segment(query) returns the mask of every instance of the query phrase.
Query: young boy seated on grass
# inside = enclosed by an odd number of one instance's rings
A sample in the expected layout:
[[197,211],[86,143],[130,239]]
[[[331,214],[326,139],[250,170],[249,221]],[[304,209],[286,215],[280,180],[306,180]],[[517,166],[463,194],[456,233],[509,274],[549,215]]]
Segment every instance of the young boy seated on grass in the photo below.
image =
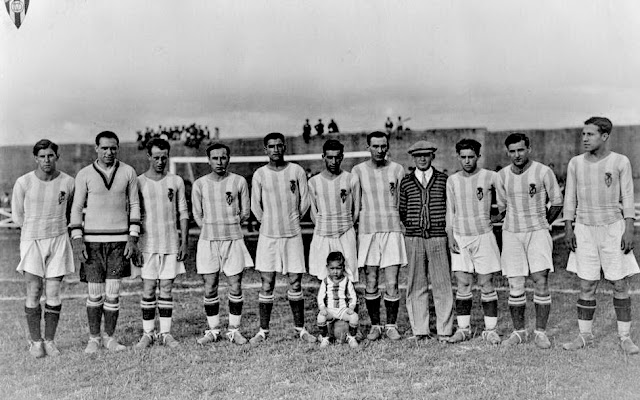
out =
[[320,348],[326,348],[330,343],[327,323],[336,320],[341,320],[349,322],[349,332],[347,336],[347,341],[350,347],[355,348],[359,347],[356,337],[359,320],[358,314],[354,311],[357,303],[356,293],[353,284],[345,275],[345,257],[340,251],[334,251],[329,254],[327,258],[327,277],[321,281],[317,299],[319,310],[317,318],[317,324],[321,332],[320,343]]

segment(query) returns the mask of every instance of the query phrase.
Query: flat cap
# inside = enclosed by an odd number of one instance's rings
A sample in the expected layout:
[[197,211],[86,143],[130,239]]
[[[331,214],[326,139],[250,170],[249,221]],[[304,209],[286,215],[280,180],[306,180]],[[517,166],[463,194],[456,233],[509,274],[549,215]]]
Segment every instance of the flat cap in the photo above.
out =
[[436,145],[432,142],[424,140],[420,140],[412,145],[408,150],[408,154],[412,154],[416,152],[435,152],[437,149]]

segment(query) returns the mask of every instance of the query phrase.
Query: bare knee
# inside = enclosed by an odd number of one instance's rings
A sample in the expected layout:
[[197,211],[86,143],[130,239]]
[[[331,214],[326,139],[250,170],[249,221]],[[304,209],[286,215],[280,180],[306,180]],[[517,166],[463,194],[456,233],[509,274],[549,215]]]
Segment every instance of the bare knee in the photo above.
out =
[[548,272],[546,271],[531,274],[532,279],[534,283],[534,294],[541,296],[545,296],[549,295],[548,280]]
[[261,280],[262,288],[261,286],[262,293],[269,296],[273,294],[273,292],[275,285],[275,273],[273,272],[262,272],[261,275]]
[[626,278],[617,281],[613,281],[614,289],[614,298],[623,299],[628,298],[629,296],[629,292],[628,283]]
[[473,278],[472,274],[464,272],[460,272],[456,271],[455,273],[457,284],[457,292],[461,294],[466,294],[470,293],[472,288]]
[[171,298],[172,296],[173,280],[172,280],[166,279],[168,280],[161,280],[159,285],[160,289],[160,297],[165,298]]
[[481,289],[482,294],[483,293],[491,293],[494,291],[493,278],[493,274],[479,274],[478,277],[478,283]]
[[508,278],[510,294],[512,296],[519,296],[525,293],[525,277],[523,276],[518,276],[516,277],[510,277]]
[[242,278],[242,274],[239,274],[228,277],[229,285],[229,293],[234,296],[241,296],[242,294],[241,284]]
[[218,273],[213,274],[207,274],[203,275],[204,283],[205,283],[204,288],[204,293],[205,297],[210,298],[218,296]]
[[366,266],[365,272],[366,278],[366,292],[373,293],[377,292],[378,288],[378,267],[374,266]]
[[47,279],[45,283],[46,303],[51,306],[57,306],[61,304],[60,291],[61,282],[62,278],[57,278]]
[[42,295],[43,287],[42,278],[30,274],[25,276],[26,290],[26,306],[30,308],[35,308],[39,303]]
[[302,289],[301,284],[302,278],[302,274],[300,273],[288,273],[290,288],[291,291],[296,293],[301,291]]
[[143,279],[143,297],[148,298],[155,297],[156,289],[156,280],[147,279]]

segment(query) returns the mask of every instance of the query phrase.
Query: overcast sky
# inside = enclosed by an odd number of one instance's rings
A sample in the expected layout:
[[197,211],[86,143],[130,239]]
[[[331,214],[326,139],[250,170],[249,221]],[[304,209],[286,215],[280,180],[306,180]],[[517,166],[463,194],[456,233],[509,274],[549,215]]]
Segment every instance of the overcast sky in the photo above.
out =
[[382,127],[386,116],[412,118],[407,124],[411,129],[482,126],[492,129],[538,128],[576,126],[593,114],[605,114],[617,124],[640,124],[640,1],[511,1],[323,1],[67,0],[63,1],[31,1],[25,21],[18,31],[2,7],[0,15],[0,144],[31,144],[43,136],[59,142],[91,142],[99,130],[112,129],[124,140],[135,140],[135,131],[150,126],[196,123],[220,128],[222,138],[261,135],[274,130],[298,135],[305,118],[335,119],[342,131],[359,131]]

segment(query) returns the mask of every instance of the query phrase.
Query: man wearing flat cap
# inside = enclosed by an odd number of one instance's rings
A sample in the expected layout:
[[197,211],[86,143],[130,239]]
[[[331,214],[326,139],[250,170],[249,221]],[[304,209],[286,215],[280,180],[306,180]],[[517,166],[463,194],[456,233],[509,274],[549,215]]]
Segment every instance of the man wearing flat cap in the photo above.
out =
[[405,239],[408,261],[406,305],[413,334],[413,339],[422,340],[430,337],[429,320],[428,285],[431,280],[436,316],[436,324],[438,339],[445,342],[451,335],[453,324],[453,300],[447,243],[446,224],[446,189],[447,175],[431,166],[437,149],[436,145],[429,141],[422,140],[414,143],[407,152],[412,155],[416,168],[414,172],[405,176],[400,183],[399,204],[400,218],[406,229]]

